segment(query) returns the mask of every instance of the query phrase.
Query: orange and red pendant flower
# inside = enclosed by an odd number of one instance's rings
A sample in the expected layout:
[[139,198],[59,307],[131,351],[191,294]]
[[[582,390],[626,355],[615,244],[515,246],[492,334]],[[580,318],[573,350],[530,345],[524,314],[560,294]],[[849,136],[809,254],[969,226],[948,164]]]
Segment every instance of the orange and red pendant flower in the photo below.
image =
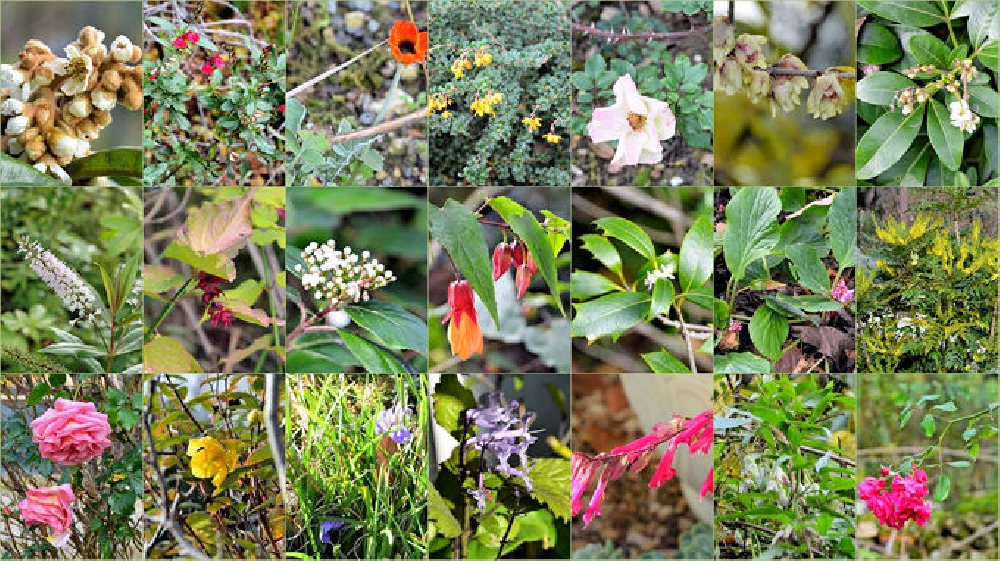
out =
[[407,66],[425,60],[425,55],[428,48],[428,31],[420,32],[412,21],[402,20],[394,24],[390,32],[389,44],[393,56],[396,61]]
[[474,292],[466,279],[451,282],[448,291],[448,302],[451,308],[441,323],[450,322],[447,331],[452,353],[464,360],[468,359],[473,353],[483,353],[483,338],[474,304]]

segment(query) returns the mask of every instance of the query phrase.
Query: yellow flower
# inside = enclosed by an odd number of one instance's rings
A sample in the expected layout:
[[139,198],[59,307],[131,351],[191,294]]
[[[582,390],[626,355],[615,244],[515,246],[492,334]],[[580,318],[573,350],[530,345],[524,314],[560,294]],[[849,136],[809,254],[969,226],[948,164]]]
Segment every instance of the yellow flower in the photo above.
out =
[[449,112],[451,111],[444,111],[441,115],[443,119],[448,119],[453,115]]
[[464,70],[463,59],[458,60],[454,61],[450,68],[456,79],[461,79],[464,75]]
[[543,134],[543,138],[550,143],[554,144],[558,144],[561,139],[561,136],[552,133],[548,133],[544,135]]
[[522,119],[522,123],[528,126],[531,131],[536,131],[540,126],[541,122],[540,118],[536,117],[526,117]]
[[217,440],[210,436],[200,438],[190,439],[187,454],[191,459],[192,474],[196,477],[202,479],[211,477],[215,486],[220,486],[230,472],[236,469],[237,463],[237,453],[227,450]]
[[493,59],[492,55],[483,51],[479,51],[475,56],[474,64],[478,67],[490,65]]
[[495,115],[494,106],[502,102],[503,98],[503,94],[498,92],[489,94],[485,97],[475,99],[471,104],[470,109],[477,114],[476,115],[481,117],[485,115]]

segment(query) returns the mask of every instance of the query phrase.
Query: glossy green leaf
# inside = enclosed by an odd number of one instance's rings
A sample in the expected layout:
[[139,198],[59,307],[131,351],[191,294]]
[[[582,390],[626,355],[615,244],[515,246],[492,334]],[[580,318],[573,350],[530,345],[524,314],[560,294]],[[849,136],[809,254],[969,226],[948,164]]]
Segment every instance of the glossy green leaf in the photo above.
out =
[[493,319],[496,326],[500,324],[492,274],[491,254],[488,249],[482,229],[476,214],[470,211],[456,201],[449,199],[442,208],[431,213],[429,220],[429,227],[431,235],[440,242],[449,253],[456,266],[483,302]]
[[929,107],[927,114],[927,131],[930,142],[943,165],[951,170],[957,170],[961,163],[963,151],[964,139],[963,132],[958,128],[952,125],[950,121],[950,112],[943,104],[932,98],[927,103]]
[[814,313],[839,310],[844,305],[826,296],[820,295],[807,295],[791,296],[779,293],[768,297],[765,302],[772,300],[784,306],[792,306],[800,309],[806,312]]
[[572,322],[572,335],[586,337],[589,342],[605,336],[611,336],[616,340],[620,335],[640,322],[645,320],[648,315],[651,304],[651,298],[648,294],[632,292],[617,292],[580,304],[574,304],[576,315]]
[[570,282],[571,295],[574,300],[585,300],[620,289],[615,283],[603,275],[582,271],[576,271],[571,275]]
[[970,97],[969,102],[970,108],[981,117],[994,118],[1000,116],[1000,94],[993,88],[986,86],[971,86],[968,88]]
[[930,1],[896,0],[859,0],[858,5],[863,8],[882,17],[892,21],[916,27],[927,27],[943,23],[947,19],[941,10],[938,2]]
[[118,148],[97,152],[86,157],[75,160],[66,166],[65,170],[73,180],[74,184],[80,183],[84,180],[100,177],[128,177],[142,179],[143,175],[143,152],[141,148]]
[[939,404],[932,407],[932,409],[937,410],[948,412],[957,412],[957,407],[954,401],[950,401],[943,404]]
[[711,277],[713,265],[713,228],[709,217],[704,215],[696,219],[686,234],[680,248],[678,270],[681,292],[687,292],[693,288],[702,285]]
[[894,164],[877,176],[878,184],[882,185],[903,186],[924,186],[927,176],[928,167],[931,159],[934,154],[933,148],[927,140],[918,137],[903,156]]
[[1000,16],[996,2],[989,0],[970,0],[960,3],[956,1],[956,8],[951,15],[953,20],[964,17],[968,17],[966,28],[973,47],[978,48],[989,39],[995,40],[1000,39]]
[[789,328],[788,319],[766,306],[760,306],[752,316],[749,327],[751,339],[758,350],[772,360],[778,360],[783,353],[782,347],[788,335]]
[[819,255],[810,245],[797,244],[785,248],[786,253],[792,263],[792,271],[799,284],[811,291],[823,294],[830,293],[830,280],[825,266],[821,260]]
[[533,213],[507,197],[495,197],[489,200],[489,205],[496,210],[519,238],[526,244],[550,290],[557,308],[565,315],[558,286],[557,268],[555,263],[556,257],[549,240],[547,231],[540,225]]
[[856,263],[857,219],[857,190],[853,187],[846,187],[837,193],[828,213],[828,219],[831,248],[841,271],[849,267],[854,267]]
[[427,326],[424,321],[396,304],[374,300],[367,302],[346,305],[344,310],[356,324],[370,332],[376,340],[388,347],[398,349],[412,349],[423,354],[427,354]]
[[940,69],[951,69],[951,50],[943,41],[932,35],[915,35],[909,38],[910,52],[919,64],[924,65],[932,65]]
[[726,265],[736,282],[741,281],[749,264],[768,255],[774,248],[779,238],[778,231],[777,216],[781,208],[781,203],[774,187],[744,187],[739,190],[726,207],[727,222],[723,245]]
[[648,260],[655,260],[657,256],[652,241],[646,232],[636,224],[626,219],[618,217],[606,217],[594,221],[595,225],[603,230],[605,236],[615,238],[623,242]]
[[395,357],[365,340],[347,331],[339,331],[339,333],[345,345],[358,360],[367,372],[375,374],[398,374],[405,373],[406,369]]
[[26,399],[26,406],[33,407],[39,404],[45,397],[49,395],[51,388],[48,383],[39,383],[32,388]]
[[716,356],[714,360],[714,366],[713,371],[717,374],[742,373],[768,373],[771,369],[770,363],[766,360],[751,353],[744,352],[742,353],[730,353]]
[[883,172],[899,160],[906,152],[920,131],[925,111],[925,104],[919,104],[913,112],[906,116],[899,110],[886,113],[873,124],[858,142],[856,153],[858,179],[869,179]]
[[671,304],[673,300],[675,291],[673,281],[669,279],[663,278],[657,280],[653,287],[652,300],[648,318],[651,322],[656,317],[662,315],[668,315]]
[[948,497],[950,493],[951,480],[949,474],[942,473],[939,477],[934,489],[933,496],[934,501],[939,502],[939,503],[945,501]]
[[653,373],[691,373],[690,367],[682,362],[665,350],[661,350],[653,352],[647,353],[641,355]]
[[920,427],[925,435],[925,437],[930,438],[934,433],[936,429],[936,422],[934,417],[928,412],[923,418],[920,423]]
[[982,64],[995,71],[1000,71],[1000,41],[996,40],[991,40],[982,47],[978,57]]
[[330,340],[331,335],[327,334],[322,338],[311,338],[307,341],[302,341],[312,334],[308,334],[296,340],[294,347],[287,349],[286,371],[290,373],[321,373],[340,372],[359,364],[358,360],[344,347]]
[[176,259],[189,265],[196,270],[201,271],[233,281],[236,277],[236,270],[235,265],[231,259],[222,253],[203,255],[199,255],[189,247],[181,244],[175,240],[164,250],[164,257]]
[[435,386],[433,395],[434,399],[434,419],[439,425],[450,433],[455,433],[462,430],[462,423],[461,412],[477,406],[476,399],[470,390],[464,386],[455,374],[443,374],[440,380]]
[[0,154],[0,185],[11,186],[65,186],[64,183],[53,177],[39,171],[27,163],[12,157],[6,154]]
[[858,63],[881,65],[893,62],[902,57],[902,49],[899,41],[895,34],[882,25],[875,23],[869,23],[864,25],[858,38],[857,51],[857,59]]
[[620,255],[614,245],[605,237],[595,234],[588,234],[580,236],[582,242],[582,248],[588,251],[599,261],[606,267],[622,277],[622,267]]
[[446,538],[457,538],[461,533],[461,527],[458,521],[454,516],[445,500],[433,485],[428,485],[427,490],[428,494],[427,511],[428,520],[434,524],[437,532]]
[[716,298],[713,301],[713,319],[714,325],[718,330],[725,326],[729,318],[729,310],[728,303],[724,300]]
[[889,71],[880,71],[865,77],[858,81],[856,88],[857,99],[867,103],[882,106],[891,106],[897,92],[905,88],[915,86],[914,82],[905,76]]

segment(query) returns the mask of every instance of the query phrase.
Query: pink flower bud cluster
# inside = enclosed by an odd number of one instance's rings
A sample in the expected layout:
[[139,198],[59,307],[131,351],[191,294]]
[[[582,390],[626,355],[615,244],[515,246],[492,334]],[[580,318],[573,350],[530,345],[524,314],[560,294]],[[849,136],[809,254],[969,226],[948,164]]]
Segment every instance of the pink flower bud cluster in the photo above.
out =
[[[859,487],[859,498],[865,501],[868,508],[882,523],[896,529],[900,529],[911,519],[921,526],[925,525],[930,518],[931,504],[923,498],[929,493],[926,484],[928,478],[923,469],[915,468],[906,477],[894,472],[889,467],[883,467],[881,471],[883,478],[866,477]],[[892,475],[891,485],[886,489],[886,476]]]
[[[649,484],[650,489],[655,489],[672,478],[676,473],[672,466],[676,450],[680,444],[687,444],[690,454],[709,453],[713,439],[713,411],[709,409],[692,418],[676,416],[670,421],[654,425],[652,433],[625,445],[613,449],[608,453],[603,453],[593,456],[578,452],[573,453],[571,459],[571,514],[575,517],[583,508],[582,498],[594,476],[600,471],[598,483],[583,517],[585,526],[596,516],[601,516],[601,502],[608,482],[618,479],[627,472],[638,473],[647,466],[657,446],[668,441],[668,446]],[[700,491],[702,499],[714,489],[714,469],[709,471]]]

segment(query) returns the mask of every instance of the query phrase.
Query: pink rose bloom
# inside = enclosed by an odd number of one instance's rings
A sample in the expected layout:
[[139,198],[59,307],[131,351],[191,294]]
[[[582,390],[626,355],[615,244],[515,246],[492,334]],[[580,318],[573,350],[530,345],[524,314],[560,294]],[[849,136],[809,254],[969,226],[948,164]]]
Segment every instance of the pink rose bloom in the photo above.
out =
[[27,497],[18,504],[22,520],[28,525],[37,524],[49,525],[54,534],[47,539],[56,547],[63,547],[68,541],[70,534],[70,527],[73,521],[72,504],[75,500],[75,496],[69,483],[54,487],[44,487],[29,489]]
[[630,75],[626,74],[619,78],[613,87],[616,103],[610,107],[595,109],[587,129],[592,141],[598,143],[618,140],[618,147],[609,167],[613,171],[618,171],[625,165],[652,164],[661,162],[663,157],[663,149],[660,141],[673,137],[675,133],[676,119],[667,103],[640,95]]
[[111,430],[105,414],[97,412],[93,403],[74,401],[58,398],[53,407],[31,422],[34,442],[39,445],[41,456],[64,466],[79,464],[101,456],[111,444],[109,437]]

